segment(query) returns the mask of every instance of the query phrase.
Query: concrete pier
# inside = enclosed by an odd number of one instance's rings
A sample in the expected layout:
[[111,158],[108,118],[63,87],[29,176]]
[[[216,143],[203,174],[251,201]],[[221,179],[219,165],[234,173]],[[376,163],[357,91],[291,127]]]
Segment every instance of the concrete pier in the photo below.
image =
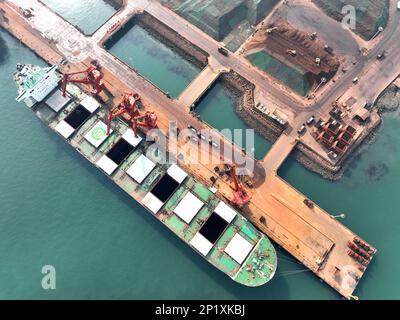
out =
[[214,83],[222,73],[228,72],[230,70],[218,64],[218,62],[212,57],[210,57],[208,66],[207,66],[185,90],[178,98],[178,103],[182,104],[185,108],[190,109],[191,106],[195,104]]

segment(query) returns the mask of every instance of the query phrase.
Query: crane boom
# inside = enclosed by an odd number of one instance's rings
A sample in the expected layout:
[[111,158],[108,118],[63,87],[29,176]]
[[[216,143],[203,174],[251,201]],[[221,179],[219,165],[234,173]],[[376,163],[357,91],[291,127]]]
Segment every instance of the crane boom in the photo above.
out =
[[230,164],[230,174],[232,179],[234,183],[234,195],[232,200],[231,200],[235,205],[239,206],[243,206],[247,204],[251,200],[251,196],[247,193],[244,187],[241,182],[239,182],[237,175],[236,169],[236,165]]
[[122,102],[119,105],[118,111],[113,112],[112,110],[108,113],[107,122],[107,135],[109,135],[111,130],[111,124],[112,120],[116,118],[125,114],[129,117],[129,120],[136,137],[137,137],[137,132],[139,127],[153,129],[157,127],[157,115],[153,112],[148,111],[143,115],[141,115],[138,106],[138,102],[140,99],[139,95],[128,91],[123,94]]
[[[98,95],[105,87],[103,81],[103,75],[99,69],[93,62],[87,69],[83,71],[66,74],[65,73],[62,82],[62,93],[65,98],[66,94],[66,87],[68,83],[75,83],[84,84],[92,86],[95,90],[95,94]],[[78,79],[70,78],[79,75],[83,75],[83,77]]]

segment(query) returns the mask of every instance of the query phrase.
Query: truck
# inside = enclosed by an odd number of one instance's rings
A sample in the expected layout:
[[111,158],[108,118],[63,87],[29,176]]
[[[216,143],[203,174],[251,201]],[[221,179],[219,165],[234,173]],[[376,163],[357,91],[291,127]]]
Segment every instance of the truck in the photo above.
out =
[[297,133],[300,135],[306,134],[305,133],[307,130],[307,128],[305,124],[301,124],[303,125],[298,129]]
[[226,49],[222,47],[219,47],[218,50],[219,53],[225,56],[229,56],[229,51]]
[[377,59],[380,60],[384,59],[386,55],[386,51],[384,51],[382,52],[377,55]]

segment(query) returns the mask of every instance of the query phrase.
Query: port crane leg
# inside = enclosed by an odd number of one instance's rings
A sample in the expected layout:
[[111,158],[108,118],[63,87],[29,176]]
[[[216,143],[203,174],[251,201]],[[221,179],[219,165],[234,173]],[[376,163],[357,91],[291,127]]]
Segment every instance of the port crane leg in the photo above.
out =
[[114,114],[110,111],[108,114],[107,119],[107,136],[110,135],[111,123],[113,119],[118,117],[122,115],[127,111],[123,109],[124,110],[119,111]]
[[239,206],[243,206],[247,204],[251,200],[251,196],[248,194],[243,186],[239,181],[236,172],[236,166],[232,164],[230,164],[230,174],[232,179],[234,183],[234,188],[232,189],[236,192],[234,192],[234,196],[232,200],[233,203]]
[[151,112],[146,112],[146,114],[145,115],[134,117],[132,123],[133,129],[135,133],[135,137],[138,137],[137,133],[138,129],[138,127],[141,127],[149,129],[153,129],[157,127],[157,117],[155,113]]
[[127,113],[130,117],[131,124],[136,136],[137,127],[136,123],[134,126],[134,122],[136,122],[135,117],[139,116],[138,102],[140,98],[138,94],[133,94],[132,92],[126,91],[123,95],[123,99],[121,103],[119,105],[120,111],[115,112],[117,113],[112,113],[112,111],[111,110],[108,114],[107,121],[107,135],[109,135],[110,131],[111,123],[113,119]]

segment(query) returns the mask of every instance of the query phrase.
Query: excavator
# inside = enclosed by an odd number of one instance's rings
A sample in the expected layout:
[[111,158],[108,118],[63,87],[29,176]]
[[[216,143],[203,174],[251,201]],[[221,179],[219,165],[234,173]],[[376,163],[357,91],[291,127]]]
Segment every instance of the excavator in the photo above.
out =
[[126,91],[123,95],[123,99],[116,112],[110,111],[107,118],[107,135],[111,134],[110,133],[111,125],[112,120],[122,115],[127,114],[129,118],[136,137],[137,137],[137,132],[139,127],[145,127],[143,128],[153,129],[157,127],[157,115],[153,112],[147,112],[143,115],[141,115],[138,106],[138,102],[140,98],[138,94],[134,94],[131,92]]
[[251,196],[247,193],[244,187],[241,182],[239,182],[236,172],[236,166],[232,164],[228,164],[227,166],[229,169],[228,171],[234,183],[234,195],[232,200],[231,201],[236,205],[240,207],[241,207],[247,204],[251,200]]
[[[84,84],[92,86],[95,91],[96,96],[101,92],[102,92],[105,87],[103,81],[104,76],[101,71],[99,67],[94,60],[87,69],[83,71],[73,73],[65,74],[62,81],[62,93],[65,98],[66,94],[66,87],[68,83],[77,83]],[[73,76],[83,75],[83,77],[73,79]]]

